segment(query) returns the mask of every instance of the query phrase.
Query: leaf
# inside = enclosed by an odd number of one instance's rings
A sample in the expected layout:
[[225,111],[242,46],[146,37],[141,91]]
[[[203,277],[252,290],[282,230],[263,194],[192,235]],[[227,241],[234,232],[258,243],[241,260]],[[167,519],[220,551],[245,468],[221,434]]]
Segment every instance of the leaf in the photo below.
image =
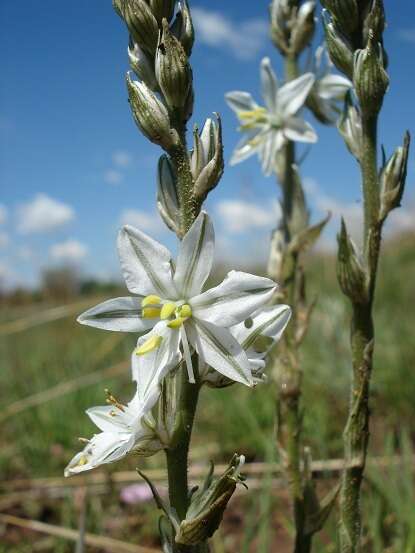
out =
[[288,247],[291,253],[299,253],[308,249],[312,247],[318,239],[322,231],[327,223],[331,217],[331,213],[327,213],[329,214],[320,222],[303,230],[293,237]]
[[305,533],[309,535],[313,535],[322,529],[332,510],[336,502],[337,497],[340,489],[340,483],[339,483],[331,490],[330,490],[320,503],[318,510],[311,513],[307,512],[306,511]]

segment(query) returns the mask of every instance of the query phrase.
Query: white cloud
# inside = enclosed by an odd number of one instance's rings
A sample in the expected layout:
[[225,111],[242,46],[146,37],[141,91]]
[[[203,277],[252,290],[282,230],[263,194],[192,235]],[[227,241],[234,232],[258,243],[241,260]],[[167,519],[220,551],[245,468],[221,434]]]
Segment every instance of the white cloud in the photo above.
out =
[[18,217],[18,222],[17,227],[19,232],[23,234],[47,232],[54,230],[66,224],[75,218],[75,213],[72,207],[60,201],[54,199],[44,194],[38,194],[32,201],[18,207],[17,213]]
[[223,49],[228,47],[236,57],[242,59],[252,59],[260,52],[266,42],[268,31],[268,22],[264,19],[250,19],[240,22],[236,22],[227,17],[222,13],[218,11],[213,11],[200,7],[192,7],[192,16],[195,26],[197,32],[198,40],[210,46]]
[[104,181],[109,184],[113,185],[117,185],[121,183],[122,182],[124,177],[123,174],[118,171],[113,169],[108,169],[104,174]]
[[7,220],[8,215],[8,211],[6,207],[4,205],[0,204],[0,224],[4,224]]
[[240,234],[255,229],[262,229],[274,227],[280,215],[280,211],[278,203],[274,200],[267,204],[257,204],[243,200],[229,200],[231,199],[218,202],[215,209],[218,215],[218,219],[222,224],[227,232],[231,234]]
[[87,254],[88,250],[86,246],[77,240],[73,240],[69,239],[67,241],[55,244],[50,248],[50,255],[54,260],[62,262],[78,262],[82,260]]
[[407,42],[411,43],[415,43],[415,28],[405,28],[407,29],[402,29],[398,30],[398,35],[401,40]]
[[9,243],[9,238],[8,234],[4,232],[0,232],[0,249],[3,248],[7,247]]
[[36,255],[32,249],[26,246],[21,246],[17,251],[17,257],[21,260],[26,262],[35,259]]
[[121,213],[120,220],[121,225],[129,224],[142,230],[146,232],[153,233],[160,233],[165,229],[161,220],[157,212],[148,213],[144,211],[132,209],[126,209]]
[[129,152],[121,150],[116,150],[118,151],[113,152],[112,157],[113,163],[117,166],[123,168],[130,166],[132,161],[132,157]]

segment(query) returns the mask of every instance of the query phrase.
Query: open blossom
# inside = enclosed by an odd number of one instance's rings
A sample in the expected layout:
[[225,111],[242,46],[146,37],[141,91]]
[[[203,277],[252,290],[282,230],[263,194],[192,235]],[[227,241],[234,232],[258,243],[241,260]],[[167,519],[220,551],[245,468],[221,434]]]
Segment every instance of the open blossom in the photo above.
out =
[[104,302],[82,314],[78,320],[83,324],[109,330],[137,332],[141,334],[133,356],[133,377],[137,380],[138,365],[148,376],[148,382],[161,382],[162,378],[184,358],[191,383],[195,381],[192,354],[197,351],[200,363],[205,363],[228,378],[252,386],[254,382],[249,359],[244,349],[229,329],[249,317],[268,302],[274,292],[276,285],[272,280],[243,272],[231,271],[220,285],[202,292],[203,287],[212,269],[214,249],[214,233],[212,224],[207,214],[202,212],[180,243],[177,261],[173,263],[171,254],[166,248],[140,231],[130,226],[125,226],[119,233],[118,248],[123,274],[129,291],[137,296],[117,298]]
[[304,142],[317,142],[317,136],[311,125],[296,115],[303,106],[316,79],[312,73],[307,73],[281,86],[278,85],[276,76],[271,66],[269,58],[264,58],[261,63],[261,86],[265,107],[258,105],[249,93],[237,91],[226,93],[226,99],[228,104],[236,114],[241,123],[240,129],[245,135],[236,148],[231,159],[231,164],[238,163],[257,153],[261,161],[264,174],[269,175],[274,171],[276,154],[288,140]]

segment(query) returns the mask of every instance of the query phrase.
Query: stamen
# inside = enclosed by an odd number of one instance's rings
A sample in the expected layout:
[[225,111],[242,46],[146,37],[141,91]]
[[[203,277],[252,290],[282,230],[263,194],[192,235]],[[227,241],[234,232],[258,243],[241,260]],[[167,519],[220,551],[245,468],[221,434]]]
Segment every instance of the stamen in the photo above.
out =
[[179,310],[179,316],[183,318],[188,318],[192,316],[192,310],[190,305],[186,304],[183,304]]
[[86,456],[83,456],[79,459],[78,466],[83,466],[87,464],[88,460]]
[[188,374],[189,382],[194,384],[195,380],[190,350],[187,337],[186,331],[183,325],[180,330],[183,347],[183,351],[185,359]]
[[169,328],[176,329],[180,328],[187,319],[188,318],[180,317],[179,317],[175,319],[166,324]]
[[154,307],[150,306],[148,307],[144,307],[142,310],[142,318],[147,319],[158,318],[160,315],[161,309],[158,307]]
[[163,338],[162,337],[157,335],[153,335],[139,347],[135,350],[136,355],[143,355],[152,351],[156,349],[160,346],[161,343]]
[[90,440],[82,437],[78,437],[78,441],[82,443],[86,444],[90,443]]
[[107,396],[106,402],[113,405],[117,408],[123,412],[125,412],[125,408],[124,407],[118,400],[110,391],[109,389],[105,389],[105,392]]
[[145,297],[144,297],[141,303],[141,306],[144,307],[151,305],[152,306],[157,305],[161,303],[161,299],[159,296],[155,295],[149,295]]
[[175,303],[170,302],[163,305],[161,309],[160,318],[161,320],[165,320],[170,318],[173,314],[175,312],[176,308],[177,307]]

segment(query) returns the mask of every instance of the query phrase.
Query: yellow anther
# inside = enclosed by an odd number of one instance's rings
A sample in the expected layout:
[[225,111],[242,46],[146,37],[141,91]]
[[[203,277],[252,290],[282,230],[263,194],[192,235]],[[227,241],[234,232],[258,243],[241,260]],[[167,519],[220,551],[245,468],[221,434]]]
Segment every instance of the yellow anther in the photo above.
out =
[[172,303],[167,303],[163,305],[161,309],[160,318],[161,320],[165,320],[171,317],[175,311],[176,309],[176,304],[171,302]]
[[87,464],[88,460],[86,456],[83,456],[79,459],[78,466],[83,466]]
[[188,318],[192,316],[192,310],[190,305],[186,304],[183,304],[179,310],[179,316],[183,318]]
[[153,335],[153,336],[143,343],[140,347],[136,349],[135,353],[138,355],[143,355],[148,353],[158,348],[160,345],[162,341],[162,337],[157,335]]
[[161,299],[159,296],[155,295],[149,295],[142,299],[141,306],[144,307],[151,305],[152,306],[160,304],[161,300]]
[[174,329],[180,328],[187,319],[188,318],[183,317],[179,317],[173,320],[168,323],[167,324],[168,327]]
[[157,307],[154,307],[150,306],[148,307],[144,307],[142,310],[142,318],[147,319],[158,318],[160,315],[161,309]]
[[238,111],[238,117],[243,120],[251,119],[255,119],[262,118],[266,112],[266,109],[262,107],[258,107],[258,108],[251,110]]

